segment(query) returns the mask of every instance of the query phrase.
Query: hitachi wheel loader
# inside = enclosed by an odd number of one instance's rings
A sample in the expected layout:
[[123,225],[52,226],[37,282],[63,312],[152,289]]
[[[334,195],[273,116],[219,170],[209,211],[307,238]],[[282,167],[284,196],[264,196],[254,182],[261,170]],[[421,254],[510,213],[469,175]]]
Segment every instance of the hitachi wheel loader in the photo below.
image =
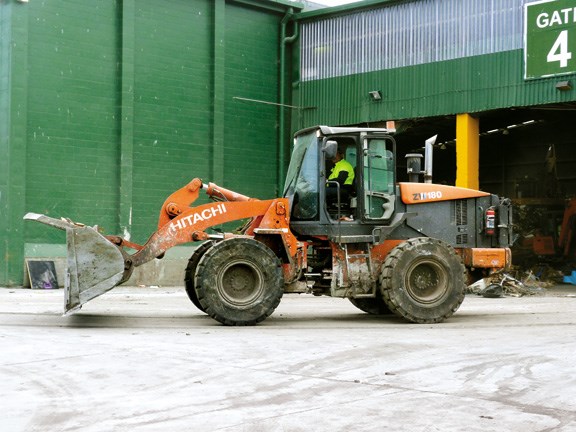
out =
[[[396,141],[387,129],[318,126],[297,132],[282,198],[263,200],[254,199],[197,178],[169,196],[161,207],[158,228],[144,245],[133,243],[119,236],[104,236],[94,227],[30,212],[24,217],[67,231],[67,275],[65,283],[65,312],[73,312],[88,301],[129,280],[134,268],[162,256],[173,246],[202,241],[189,260],[185,273],[185,290],[192,303],[201,311],[225,325],[255,325],[271,315],[285,293],[305,293],[345,298],[362,311],[371,314],[395,314],[413,323],[438,323],[453,315],[463,301],[467,284],[490,273],[507,268],[511,263],[510,247],[513,242],[512,211],[510,200],[482,191],[431,183],[432,141],[427,141],[425,155],[409,154],[406,161],[408,182],[396,182]],[[330,176],[330,162],[339,151],[353,167],[354,181],[346,190]],[[212,233],[211,227],[232,221],[244,221],[236,233]],[[202,190],[214,201],[207,204],[192,206]]]

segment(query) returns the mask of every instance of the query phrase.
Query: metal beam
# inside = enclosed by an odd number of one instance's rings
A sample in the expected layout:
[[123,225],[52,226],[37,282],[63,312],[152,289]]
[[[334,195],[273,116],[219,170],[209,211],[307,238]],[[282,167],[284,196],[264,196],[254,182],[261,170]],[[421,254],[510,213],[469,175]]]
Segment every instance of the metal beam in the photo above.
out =
[[212,80],[213,99],[212,110],[212,156],[211,177],[215,183],[223,183],[224,179],[224,158],[225,102],[225,46],[226,8],[225,0],[214,0],[213,5],[213,57]]
[[29,8],[26,3],[2,2],[0,6],[0,152],[0,166],[0,285],[9,286],[21,285],[24,266],[24,219],[26,200],[26,161],[28,137],[27,123],[28,119],[28,36]]
[[229,0],[232,2],[247,5],[258,8],[282,13],[291,8],[299,9],[303,9],[304,5],[299,2],[294,2],[287,0]]
[[456,129],[456,186],[477,189],[479,188],[479,120],[473,117],[469,114],[458,114],[456,120],[457,120]]
[[122,0],[122,35],[121,58],[120,63],[122,68],[121,73],[121,109],[120,168],[119,226],[125,238],[129,239],[131,234],[132,218],[133,184],[134,158],[133,150],[134,142],[134,105],[135,73],[134,57],[135,47],[135,0]]

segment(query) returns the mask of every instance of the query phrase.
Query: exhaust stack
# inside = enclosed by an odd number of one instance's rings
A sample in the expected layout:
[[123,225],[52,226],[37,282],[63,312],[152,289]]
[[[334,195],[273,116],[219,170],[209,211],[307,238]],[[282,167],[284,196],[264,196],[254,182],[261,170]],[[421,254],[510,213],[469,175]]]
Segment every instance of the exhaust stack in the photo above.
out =
[[437,134],[425,141],[425,159],[424,182],[426,183],[432,183],[433,159],[433,146],[435,143],[437,138]]

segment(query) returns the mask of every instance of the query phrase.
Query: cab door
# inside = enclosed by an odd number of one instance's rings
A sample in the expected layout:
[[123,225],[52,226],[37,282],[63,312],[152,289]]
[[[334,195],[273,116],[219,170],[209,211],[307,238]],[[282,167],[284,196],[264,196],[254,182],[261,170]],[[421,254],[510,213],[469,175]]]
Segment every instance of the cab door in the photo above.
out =
[[390,136],[364,137],[363,142],[362,199],[363,216],[364,220],[374,220],[381,221],[390,219],[394,213],[395,207],[395,140]]

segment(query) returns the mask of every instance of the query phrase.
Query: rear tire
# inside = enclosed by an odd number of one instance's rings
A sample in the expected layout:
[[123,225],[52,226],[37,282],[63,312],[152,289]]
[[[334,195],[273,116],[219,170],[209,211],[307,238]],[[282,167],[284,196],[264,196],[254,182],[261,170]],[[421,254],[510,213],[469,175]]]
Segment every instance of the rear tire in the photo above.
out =
[[194,281],[197,267],[199,262],[202,257],[210,247],[212,247],[213,243],[212,241],[208,241],[201,244],[194,252],[189,261],[185,271],[185,289],[188,296],[191,301],[200,311],[205,312],[204,308],[202,306],[199,301],[195,288],[195,283]]
[[438,323],[453,315],[463,302],[466,285],[466,270],[460,258],[451,246],[439,240],[430,238],[416,238],[404,242],[393,249],[385,260],[380,277],[380,285],[384,301],[392,312],[414,323]]
[[281,262],[267,246],[251,238],[232,238],[218,243],[209,248],[199,262],[195,277],[195,287],[199,302],[206,313],[216,320],[226,325],[254,325],[270,316],[278,305],[283,294],[284,283]]
[[356,307],[362,311],[372,315],[388,315],[392,313],[380,295],[374,298],[349,298],[349,301]]

